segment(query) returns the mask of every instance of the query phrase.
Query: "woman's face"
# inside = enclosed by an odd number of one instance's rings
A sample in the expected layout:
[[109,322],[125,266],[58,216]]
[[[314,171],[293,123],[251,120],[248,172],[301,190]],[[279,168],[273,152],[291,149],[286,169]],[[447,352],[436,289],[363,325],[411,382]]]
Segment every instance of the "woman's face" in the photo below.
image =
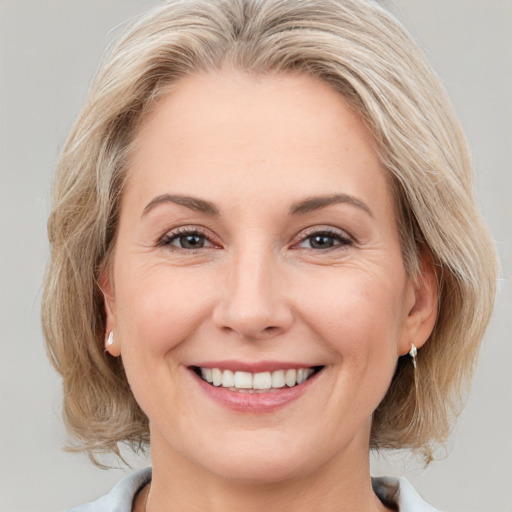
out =
[[172,460],[228,478],[251,480],[277,480],[316,471],[329,464],[367,456],[371,417],[391,382],[398,356],[409,351],[412,340],[419,347],[431,331],[421,315],[427,301],[404,272],[392,193],[373,147],[371,134],[342,98],[325,84],[305,75],[255,76],[225,71],[214,74],[185,77],[158,105],[137,134],[122,204],[111,282],[106,284],[109,329],[114,329],[116,344],[113,353],[120,352],[133,393],[150,420],[153,458]]

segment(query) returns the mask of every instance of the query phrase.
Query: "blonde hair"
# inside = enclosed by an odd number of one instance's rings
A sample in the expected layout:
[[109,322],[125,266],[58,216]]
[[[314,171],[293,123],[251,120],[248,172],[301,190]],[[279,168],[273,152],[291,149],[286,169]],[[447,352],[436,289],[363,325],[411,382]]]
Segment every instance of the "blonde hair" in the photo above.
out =
[[54,182],[52,212],[48,223],[51,252],[43,299],[43,325],[51,360],[63,378],[65,423],[76,439],[75,450],[86,450],[93,459],[98,452],[118,452],[118,443],[127,443],[135,450],[149,443],[148,421],[131,393],[120,358],[112,358],[104,353],[105,317],[103,297],[98,280],[107,267],[115,240],[119,204],[131,145],[137,129],[158,98],[183,76],[196,72],[212,72],[227,66],[254,74],[307,73],[323,81],[341,94],[363,118],[375,137],[383,166],[387,169],[397,200],[398,221],[405,266],[410,275],[420,278],[419,263],[423,257],[432,262],[438,281],[439,315],[431,337],[418,354],[416,377],[408,358],[400,358],[388,393],[375,412],[370,443],[373,448],[410,448],[430,456],[432,444],[446,439],[452,416],[458,412],[493,305],[497,267],[495,249],[475,203],[470,156],[464,135],[441,83],[408,33],[376,3],[358,0],[171,0],[158,6],[136,21],[110,50],[92,84],[88,98],[62,150]]

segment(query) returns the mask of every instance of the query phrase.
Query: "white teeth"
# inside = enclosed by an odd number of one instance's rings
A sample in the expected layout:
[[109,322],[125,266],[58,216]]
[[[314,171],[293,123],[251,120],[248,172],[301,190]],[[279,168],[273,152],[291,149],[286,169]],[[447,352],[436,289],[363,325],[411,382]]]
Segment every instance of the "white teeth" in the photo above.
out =
[[300,383],[305,382],[314,372],[315,371],[311,368],[305,368],[301,370],[298,370],[302,372],[302,373],[300,377],[301,381],[302,382],[297,382]]
[[212,383],[213,382],[212,369],[208,368],[201,368],[201,374],[204,380],[205,380],[210,383]]
[[213,368],[212,371],[212,382],[214,386],[220,386],[222,382],[222,372],[221,370],[217,368]]
[[237,371],[234,375],[234,387],[241,389],[249,389],[253,387],[253,377],[251,373],[241,371]]
[[226,388],[234,388],[244,390],[266,390],[282,388],[286,386],[291,387],[301,384],[307,380],[314,372],[313,368],[303,368],[297,369],[279,370],[272,372],[267,372],[253,373],[241,371],[222,370],[217,368],[200,368],[200,374],[204,380],[216,386],[220,386]]
[[262,373],[258,373],[254,374],[253,379],[253,389],[270,389],[272,386],[272,380],[270,372],[264,372]]
[[297,382],[297,374],[296,370],[292,369],[286,371],[285,376],[285,380],[286,384],[290,387],[294,386]]
[[222,381],[221,383],[222,387],[233,387],[235,384],[234,376],[233,372],[229,370],[225,370],[223,373],[222,377]]
[[285,379],[285,375],[284,370],[279,370],[271,373],[271,387],[274,388],[281,388],[285,386],[286,384]]

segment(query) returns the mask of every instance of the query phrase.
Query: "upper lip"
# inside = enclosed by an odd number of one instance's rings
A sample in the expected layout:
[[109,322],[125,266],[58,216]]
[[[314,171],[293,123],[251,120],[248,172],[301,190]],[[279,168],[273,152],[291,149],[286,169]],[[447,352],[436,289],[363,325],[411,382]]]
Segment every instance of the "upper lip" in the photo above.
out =
[[284,361],[263,361],[253,362],[230,360],[218,360],[216,361],[205,361],[192,364],[188,367],[213,368],[217,368],[221,370],[242,371],[253,373],[270,372],[281,370],[296,369],[317,367],[322,365],[307,363]]

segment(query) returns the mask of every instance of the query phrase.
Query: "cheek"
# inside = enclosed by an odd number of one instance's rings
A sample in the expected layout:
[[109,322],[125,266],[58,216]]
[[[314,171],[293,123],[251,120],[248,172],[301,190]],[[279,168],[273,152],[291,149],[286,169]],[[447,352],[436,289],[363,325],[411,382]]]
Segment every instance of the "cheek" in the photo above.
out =
[[308,293],[302,293],[299,302],[303,315],[310,328],[318,333],[320,338],[324,340],[338,357],[344,360],[344,364],[356,366],[363,373],[368,366],[382,367],[385,374],[389,373],[388,366],[382,364],[385,359],[392,367],[396,362],[399,341],[403,333],[404,321],[405,280],[403,274],[372,271],[368,269],[340,268],[333,272],[331,268],[327,279],[317,279],[308,286],[304,283],[300,286]]
[[160,268],[155,268],[142,272],[132,272],[130,278],[120,275],[119,282],[125,284],[124,288],[116,290],[116,302],[119,306],[118,311],[119,326],[123,331],[123,351],[149,352],[154,355],[161,355],[177,346],[191,336],[210,311],[211,293],[205,290],[205,283],[210,282],[199,272],[191,272],[187,269],[176,269],[165,265]]
[[160,414],[165,416],[165,410],[172,410],[175,415],[186,414],[186,404],[179,378],[183,368],[180,368],[180,346],[186,347],[187,343],[209,315],[211,300],[210,294],[204,291],[204,276],[193,277],[193,273],[166,266],[162,267],[130,272],[129,277],[120,273],[118,282],[124,285],[116,289],[116,306],[118,330],[121,347],[121,355],[131,389],[139,405],[152,420],[159,421]]

